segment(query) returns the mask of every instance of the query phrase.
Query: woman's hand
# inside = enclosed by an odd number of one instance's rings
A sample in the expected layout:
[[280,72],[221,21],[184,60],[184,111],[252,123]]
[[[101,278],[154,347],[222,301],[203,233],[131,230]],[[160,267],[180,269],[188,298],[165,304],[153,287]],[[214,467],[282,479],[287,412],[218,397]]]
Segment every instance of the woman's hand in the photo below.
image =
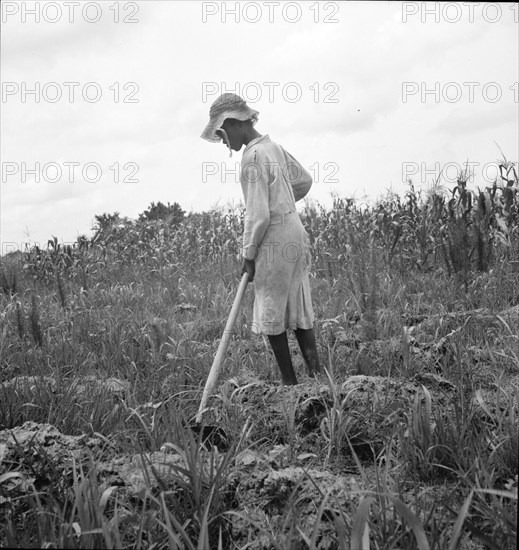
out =
[[244,259],[242,267],[241,274],[248,273],[248,281],[252,283],[255,275],[255,261],[253,260]]

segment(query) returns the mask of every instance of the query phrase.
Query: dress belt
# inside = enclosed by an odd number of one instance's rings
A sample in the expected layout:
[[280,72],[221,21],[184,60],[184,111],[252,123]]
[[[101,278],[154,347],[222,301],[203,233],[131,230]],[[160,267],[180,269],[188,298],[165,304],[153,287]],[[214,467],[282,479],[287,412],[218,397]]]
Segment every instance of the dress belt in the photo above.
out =
[[283,225],[285,222],[285,217],[289,216],[288,215],[293,213],[293,211],[290,211],[288,212],[273,216],[270,217],[270,223],[277,223],[281,222]]

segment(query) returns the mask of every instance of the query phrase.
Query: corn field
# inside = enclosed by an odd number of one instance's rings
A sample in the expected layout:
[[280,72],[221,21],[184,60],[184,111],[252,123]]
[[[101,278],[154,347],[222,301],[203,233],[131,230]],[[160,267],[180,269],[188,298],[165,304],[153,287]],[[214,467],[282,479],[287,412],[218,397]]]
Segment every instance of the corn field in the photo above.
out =
[[[310,238],[316,272],[332,273],[348,263],[352,249],[374,248],[383,268],[404,272],[411,269],[423,272],[445,270],[448,275],[458,274],[466,281],[469,272],[486,272],[499,262],[519,259],[519,200],[516,168],[509,161],[499,164],[501,178],[483,191],[475,192],[467,189],[468,174],[462,174],[455,188],[449,193],[433,190],[425,196],[409,182],[409,190],[403,199],[396,194],[380,200],[373,206],[358,206],[353,199],[334,197],[332,208],[328,210],[322,206],[307,204],[300,213]],[[122,266],[142,262],[151,269],[173,264],[188,257],[196,264],[207,261],[225,263],[239,257],[241,249],[241,231],[244,215],[243,207],[190,214],[179,224],[177,219],[173,225],[166,215],[153,221],[143,216],[138,220],[122,219],[117,215],[104,215],[106,220],[98,226],[94,238],[79,237],[77,244],[61,246],[55,237],[49,240],[46,251],[36,247],[27,253],[23,268],[37,279],[50,279],[58,273],[76,276],[86,264],[105,266],[108,262]]]
[[[319,356],[326,369],[326,381],[305,378],[294,388],[280,387],[275,359],[265,340],[250,333],[253,291],[248,289],[206,423],[219,427],[213,440],[190,428],[238,285],[244,212],[241,206],[187,214],[177,205],[153,205],[135,220],[108,213],[97,216],[93,235],[65,245],[57,239],[2,258],[0,266],[0,543],[1,547],[228,549],[379,549],[460,550],[516,548],[519,438],[519,185],[516,164],[502,160],[499,177],[491,187],[475,191],[468,188],[468,174],[460,174],[453,190],[417,191],[411,181],[404,196],[389,194],[370,206],[335,195],[331,209],[309,201],[299,211],[310,240],[312,255],[311,282]],[[289,336],[296,370],[305,370],[294,337]]]

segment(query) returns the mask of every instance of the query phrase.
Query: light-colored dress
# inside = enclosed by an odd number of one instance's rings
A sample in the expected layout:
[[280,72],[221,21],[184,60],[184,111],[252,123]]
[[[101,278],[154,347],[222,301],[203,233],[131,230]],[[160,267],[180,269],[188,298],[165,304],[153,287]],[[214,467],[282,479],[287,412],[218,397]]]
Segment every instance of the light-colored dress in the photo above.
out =
[[288,152],[265,135],[250,141],[243,153],[241,167],[241,183],[246,206],[243,241],[243,257],[257,262],[254,281],[255,294],[252,329],[256,334],[279,335],[287,329],[313,329],[314,315],[312,306],[309,279],[310,257],[308,236],[297,212],[295,203],[307,194],[312,184],[312,177]]

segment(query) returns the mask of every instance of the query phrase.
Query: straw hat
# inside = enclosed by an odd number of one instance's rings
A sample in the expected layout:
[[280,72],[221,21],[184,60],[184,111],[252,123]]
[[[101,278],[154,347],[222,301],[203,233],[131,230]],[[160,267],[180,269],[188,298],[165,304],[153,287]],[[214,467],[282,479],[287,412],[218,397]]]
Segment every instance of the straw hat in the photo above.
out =
[[216,134],[216,131],[220,129],[226,118],[231,118],[242,121],[251,120],[254,126],[258,120],[259,112],[248,107],[245,101],[239,96],[233,93],[224,93],[214,101],[210,108],[210,120],[201,135],[202,138],[212,142],[217,142],[221,141],[221,137]]

